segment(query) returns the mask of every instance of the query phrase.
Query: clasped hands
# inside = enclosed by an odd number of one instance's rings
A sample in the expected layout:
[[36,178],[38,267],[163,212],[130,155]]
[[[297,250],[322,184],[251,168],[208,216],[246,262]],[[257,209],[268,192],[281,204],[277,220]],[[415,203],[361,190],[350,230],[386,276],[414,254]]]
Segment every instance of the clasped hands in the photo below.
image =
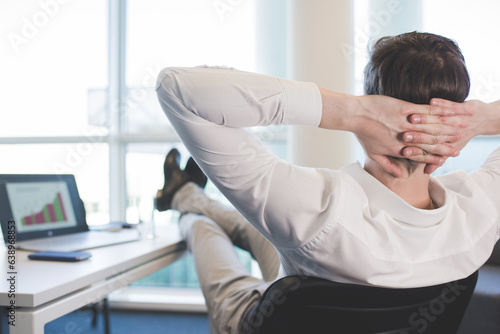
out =
[[403,176],[403,172],[400,167],[391,161],[388,156],[408,159],[426,164],[425,171],[428,175],[444,164],[447,158],[459,156],[461,150],[468,142],[472,138],[478,134],[477,130],[482,120],[477,115],[477,110],[484,107],[484,103],[477,101],[470,101],[462,103],[456,103],[441,99],[432,99],[429,105],[418,105],[383,96],[360,96],[359,100],[362,106],[363,112],[359,114],[352,131],[356,135],[370,158],[375,161],[387,172],[397,177]]

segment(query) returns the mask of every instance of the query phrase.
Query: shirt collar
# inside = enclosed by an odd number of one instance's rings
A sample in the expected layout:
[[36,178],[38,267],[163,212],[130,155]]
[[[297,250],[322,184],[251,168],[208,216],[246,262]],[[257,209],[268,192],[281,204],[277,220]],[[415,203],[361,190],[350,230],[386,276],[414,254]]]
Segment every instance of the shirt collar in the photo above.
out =
[[372,212],[377,212],[384,211],[393,218],[403,223],[425,227],[437,224],[445,217],[448,205],[447,196],[445,189],[434,177],[430,177],[429,193],[434,203],[439,207],[433,210],[426,210],[416,208],[407,203],[374,177],[361,167],[360,163],[355,163],[344,167],[341,171],[350,175],[362,187],[366,194],[368,199],[368,204]]

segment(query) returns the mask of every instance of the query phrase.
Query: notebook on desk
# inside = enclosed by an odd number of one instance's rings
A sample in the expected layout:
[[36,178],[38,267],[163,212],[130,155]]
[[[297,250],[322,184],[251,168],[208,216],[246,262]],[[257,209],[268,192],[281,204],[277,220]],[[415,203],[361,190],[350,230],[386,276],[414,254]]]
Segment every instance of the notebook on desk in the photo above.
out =
[[15,235],[15,248],[20,249],[38,251],[77,251],[138,240],[139,236],[136,230],[123,230],[119,232],[91,231],[86,221],[85,208],[79,194],[74,176],[67,174],[62,175],[48,174],[0,174],[0,221],[5,243],[9,245],[9,236]]

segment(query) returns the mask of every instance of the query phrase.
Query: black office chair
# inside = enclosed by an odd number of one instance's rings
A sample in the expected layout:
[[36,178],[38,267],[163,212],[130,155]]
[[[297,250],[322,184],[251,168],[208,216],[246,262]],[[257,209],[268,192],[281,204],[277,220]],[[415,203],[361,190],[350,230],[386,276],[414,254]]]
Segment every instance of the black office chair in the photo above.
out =
[[475,273],[466,278],[453,282],[429,287],[405,289],[396,289],[338,283],[314,277],[300,276],[285,277],[273,283],[265,292],[258,303],[249,314],[243,327],[243,332],[257,334],[289,334],[293,333],[316,334],[322,333],[361,334],[411,334],[415,333],[450,334],[457,332],[477,281],[478,273]]

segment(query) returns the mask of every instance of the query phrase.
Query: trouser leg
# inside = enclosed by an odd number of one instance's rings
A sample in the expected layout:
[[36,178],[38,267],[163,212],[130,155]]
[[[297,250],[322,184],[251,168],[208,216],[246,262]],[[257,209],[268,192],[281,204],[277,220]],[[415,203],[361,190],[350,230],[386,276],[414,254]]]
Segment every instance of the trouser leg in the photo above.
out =
[[201,288],[205,298],[212,327],[216,329],[218,333],[238,333],[240,324],[248,311],[259,299],[262,293],[270,284],[251,276],[247,269],[240,261],[237,255],[232,242],[224,231],[212,220],[207,217],[194,214],[186,214],[181,217],[180,226],[181,234],[186,241],[189,251],[193,252],[195,265]]
[[219,225],[229,237],[233,244],[249,252],[258,263],[265,281],[273,281],[277,276],[279,269],[279,257],[277,252],[273,245],[235,209],[219,202],[211,199],[205,194],[201,188],[192,183],[188,183],[177,192],[173,199],[173,207],[182,212],[191,212],[201,214],[208,217]]

